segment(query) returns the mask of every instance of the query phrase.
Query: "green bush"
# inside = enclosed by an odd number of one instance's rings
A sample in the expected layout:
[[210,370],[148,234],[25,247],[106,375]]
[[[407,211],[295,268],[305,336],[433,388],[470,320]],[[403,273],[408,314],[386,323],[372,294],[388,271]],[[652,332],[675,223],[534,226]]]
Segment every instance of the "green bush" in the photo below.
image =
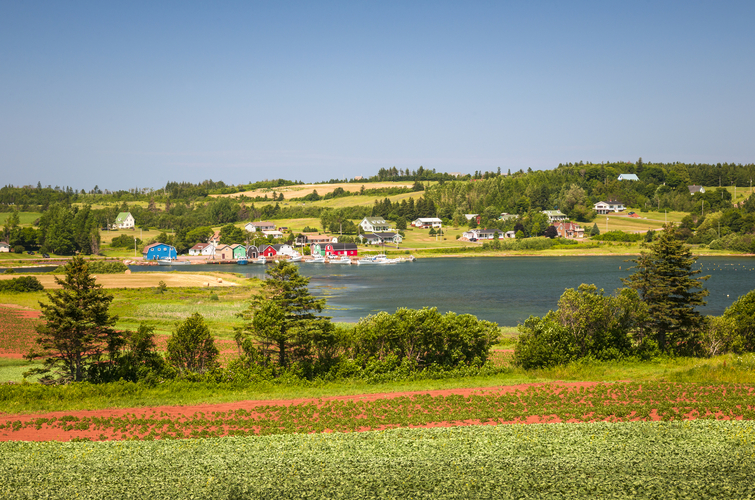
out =
[[112,240],[110,244],[111,248],[134,248],[135,244],[135,240],[137,246],[142,246],[142,240],[131,235],[127,234],[122,234]]
[[628,233],[619,230],[615,230],[594,236],[592,236],[592,240],[602,241],[623,242],[638,242],[643,240],[643,234],[637,233]]
[[[125,272],[128,268],[123,262],[119,261],[93,260],[87,260],[87,265],[91,274],[119,274]],[[65,272],[66,266],[60,266],[51,272],[55,273],[60,273]]]
[[35,276],[22,276],[24,277],[14,278],[7,280],[0,280],[0,291],[7,292],[7,291],[14,292],[31,292],[44,290],[43,286]]

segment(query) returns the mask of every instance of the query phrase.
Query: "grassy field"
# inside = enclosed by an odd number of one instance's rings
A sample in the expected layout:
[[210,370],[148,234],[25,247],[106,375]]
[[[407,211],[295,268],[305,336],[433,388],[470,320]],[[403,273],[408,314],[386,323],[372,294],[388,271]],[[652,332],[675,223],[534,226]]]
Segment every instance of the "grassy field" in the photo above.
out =
[[[30,226],[38,219],[42,216],[42,213],[36,212],[19,212],[19,218],[21,226]],[[5,212],[0,214],[0,224],[5,224],[8,218],[12,214]]]
[[[227,197],[234,198],[245,196],[252,198],[259,196],[271,195],[274,191],[278,196],[282,193],[285,199],[300,198],[317,191],[318,195],[323,196],[332,192],[339,187],[348,192],[354,193],[361,191],[362,183],[334,183],[332,184],[314,184],[296,185],[273,188],[263,188],[251,191],[220,195],[209,195],[212,197]],[[413,186],[413,182],[381,182],[377,183],[364,183],[365,189],[399,188],[409,188]]]
[[224,498],[242,500],[260,498],[461,499],[488,498],[750,498],[755,495],[752,422],[676,422],[516,425],[421,429],[403,429],[363,433],[316,434],[183,440],[57,443],[14,442],[0,443],[6,498],[152,498],[157,499]]

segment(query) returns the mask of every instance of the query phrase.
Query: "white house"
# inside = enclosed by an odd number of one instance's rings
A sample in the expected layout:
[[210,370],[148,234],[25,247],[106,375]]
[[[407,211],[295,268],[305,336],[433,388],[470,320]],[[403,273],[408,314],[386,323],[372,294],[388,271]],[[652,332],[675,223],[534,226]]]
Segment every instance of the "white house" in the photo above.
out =
[[10,247],[8,243],[4,242],[0,242],[0,252],[10,253]]
[[704,193],[706,192],[703,186],[699,185],[690,185],[692,186],[688,186],[688,191],[689,189],[690,194],[700,193]]
[[603,215],[607,214],[611,212],[619,212],[625,210],[624,203],[614,200],[609,200],[609,202],[600,201],[594,205],[594,210],[599,214]]
[[278,255],[285,255],[290,257],[294,257],[300,254],[290,245],[286,244],[277,244],[272,246],[275,248]]
[[276,229],[275,224],[265,221],[258,221],[254,222],[250,222],[245,225],[246,232],[250,232],[263,231],[261,232],[270,231],[275,231]]
[[198,243],[189,249],[189,256],[210,256],[214,255],[215,251],[215,246],[209,243]]
[[541,212],[549,217],[549,222],[565,221],[568,217],[558,210],[545,210]]
[[468,240],[490,240],[495,239],[495,234],[497,233],[501,239],[506,236],[502,230],[494,229],[472,229],[467,231],[462,234],[462,237]]
[[266,230],[261,233],[265,236],[272,236],[275,238],[282,238],[284,234],[280,231],[276,230]]
[[628,180],[635,181],[639,181],[638,175],[634,174],[620,174],[618,178],[619,181]]
[[365,217],[360,223],[361,228],[365,232],[372,232],[389,231],[391,226],[382,218],[378,217]]
[[133,229],[135,226],[135,220],[130,212],[120,212],[116,218],[112,228],[117,229]]
[[438,218],[419,218],[412,222],[412,225],[419,228],[441,228],[442,224],[442,220]]

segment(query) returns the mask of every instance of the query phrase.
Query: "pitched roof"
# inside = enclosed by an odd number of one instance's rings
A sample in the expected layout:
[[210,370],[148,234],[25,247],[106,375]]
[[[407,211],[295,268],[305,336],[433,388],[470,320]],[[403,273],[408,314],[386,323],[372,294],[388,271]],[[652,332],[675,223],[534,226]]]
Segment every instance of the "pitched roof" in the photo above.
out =
[[386,239],[391,239],[395,237],[398,233],[394,232],[376,232],[372,234],[374,234],[381,238]]
[[163,245],[173,248],[172,246],[164,243],[163,243],[158,242],[151,244],[144,247],[143,252],[144,253],[146,253],[151,249],[158,246]]
[[335,250],[357,250],[358,248],[356,244],[354,243],[332,243],[331,245],[334,251]]
[[365,217],[364,220],[371,224],[386,224],[386,222],[383,218],[377,217]]
[[618,180],[630,180],[639,181],[639,179],[636,174],[620,174],[618,178]]
[[121,222],[125,222],[126,219],[130,216],[131,216],[130,212],[120,212],[116,218],[115,221],[116,225],[117,224]]
[[213,246],[208,243],[198,243],[189,249],[192,250],[201,250],[209,246]]
[[275,224],[271,223],[273,222],[264,221],[260,221],[254,222],[254,221],[250,223],[256,227],[268,227],[270,226],[275,227]]
[[700,185],[690,185],[692,186],[688,186],[689,192],[692,194],[700,192],[704,193],[705,192],[704,188]]

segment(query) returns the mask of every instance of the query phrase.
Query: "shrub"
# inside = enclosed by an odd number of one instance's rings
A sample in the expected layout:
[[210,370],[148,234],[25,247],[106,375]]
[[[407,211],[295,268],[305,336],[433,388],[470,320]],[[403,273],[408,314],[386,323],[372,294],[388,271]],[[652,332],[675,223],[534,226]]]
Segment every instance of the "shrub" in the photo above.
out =
[[24,246],[20,245],[17,245],[13,247],[14,253],[21,254],[25,251],[25,250]]
[[0,280],[0,291],[23,292],[41,291],[45,289],[36,277],[32,276],[22,276],[24,277],[14,278],[7,280]]
[[201,314],[195,313],[183,321],[176,324],[176,328],[167,345],[167,361],[181,373],[193,372],[200,373],[213,369],[217,364],[218,350],[214,344],[214,340]]
[[617,230],[593,236],[592,237],[593,240],[601,241],[624,242],[637,242],[643,240],[643,235],[639,233],[627,233],[623,231]]
[[[119,274],[128,270],[128,267],[120,261],[91,260],[87,260],[87,264],[90,273],[103,274]],[[58,273],[65,272],[66,266],[60,266],[54,270],[53,273]]]

